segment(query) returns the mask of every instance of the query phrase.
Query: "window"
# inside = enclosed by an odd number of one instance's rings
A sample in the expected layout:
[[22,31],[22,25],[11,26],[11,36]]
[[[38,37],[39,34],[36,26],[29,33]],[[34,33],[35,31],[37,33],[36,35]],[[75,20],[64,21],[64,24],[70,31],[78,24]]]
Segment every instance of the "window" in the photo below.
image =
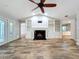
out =
[[4,40],[4,21],[0,20],[0,42],[3,42]]
[[9,22],[8,25],[8,31],[9,35],[8,33],[9,38],[7,39],[13,39],[14,30],[13,26],[14,26],[13,22]]
[[25,35],[26,31],[26,23],[21,23],[21,35]]
[[60,32],[60,20],[55,20],[55,30],[56,32]]
[[62,26],[62,30],[63,32],[70,31],[70,24],[63,24]]

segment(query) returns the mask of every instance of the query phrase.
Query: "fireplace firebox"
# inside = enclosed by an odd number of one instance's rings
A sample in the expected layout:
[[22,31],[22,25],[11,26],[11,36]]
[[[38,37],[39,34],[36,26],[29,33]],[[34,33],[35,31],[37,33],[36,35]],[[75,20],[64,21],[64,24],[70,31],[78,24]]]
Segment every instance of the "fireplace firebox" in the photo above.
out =
[[44,30],[35,30],[34,35],[34,40],[46,40],[46,31]]

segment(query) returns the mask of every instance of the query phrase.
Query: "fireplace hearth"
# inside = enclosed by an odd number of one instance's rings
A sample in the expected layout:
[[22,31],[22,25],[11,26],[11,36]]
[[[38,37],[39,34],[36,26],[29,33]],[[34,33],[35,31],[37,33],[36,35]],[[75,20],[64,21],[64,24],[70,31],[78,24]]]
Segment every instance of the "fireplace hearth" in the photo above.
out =
[[46,40],[46,31],[44,30],[35,30],[34,35],[34,40]]

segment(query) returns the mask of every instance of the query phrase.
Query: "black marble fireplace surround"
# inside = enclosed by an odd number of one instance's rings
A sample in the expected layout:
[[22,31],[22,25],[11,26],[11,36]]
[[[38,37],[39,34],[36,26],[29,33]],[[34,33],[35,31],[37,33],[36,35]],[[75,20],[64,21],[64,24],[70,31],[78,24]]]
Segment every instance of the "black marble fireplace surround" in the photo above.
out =
[[44,30],[35,30],[34,35],[34,40],[46,40],[46,31]]

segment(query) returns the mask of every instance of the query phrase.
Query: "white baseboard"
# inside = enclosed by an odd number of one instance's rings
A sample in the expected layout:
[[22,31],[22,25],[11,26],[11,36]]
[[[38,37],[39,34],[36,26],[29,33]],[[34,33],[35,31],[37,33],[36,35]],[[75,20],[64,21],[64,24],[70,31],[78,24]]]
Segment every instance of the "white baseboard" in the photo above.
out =
[[8,40],[1,43],[0,42],[0,46],[1,46],[10,42],[16,40],[20,38],[15,38],[17,39]]

